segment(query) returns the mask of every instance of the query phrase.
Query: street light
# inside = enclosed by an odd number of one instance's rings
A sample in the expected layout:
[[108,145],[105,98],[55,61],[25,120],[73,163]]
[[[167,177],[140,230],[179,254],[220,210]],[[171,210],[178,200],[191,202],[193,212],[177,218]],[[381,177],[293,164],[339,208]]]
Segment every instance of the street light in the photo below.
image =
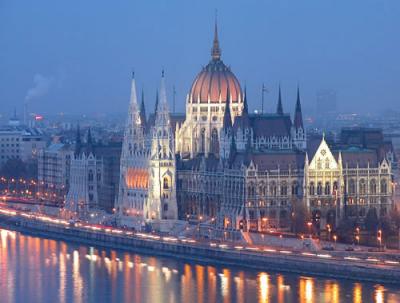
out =
[[326,225],[328,232],[328,241],[330,241],[331,235],[331,229],[332,231],[331,226],[332,225],[328,224]]
[[310,221],[306,223],[308,224],[307,225],[309,229],[309,235],[311,239],[312,234],[311,236],[312,230],[311,232],[312,222]]
[[379,248],[383,247],[382,246],[382,231],[383,230],[379,229],[377,235],[377,239],[379,243]]
[[337,235],[333,235],[333,237],[335,244],[335,249],[336,247],[337,239]]

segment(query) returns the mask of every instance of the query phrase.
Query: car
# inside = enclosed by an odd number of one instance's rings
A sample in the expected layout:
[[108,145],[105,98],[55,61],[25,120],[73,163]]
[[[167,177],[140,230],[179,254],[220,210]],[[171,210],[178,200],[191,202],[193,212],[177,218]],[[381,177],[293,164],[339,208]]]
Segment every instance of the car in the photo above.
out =
[[345,248],[345,251],[354,251],[354,247],[350,246],[349,246]]
[[331,246],[326,246],[322,247],[323,250],[330,251],[334,251],[335,250],[333,246],[329,245]]

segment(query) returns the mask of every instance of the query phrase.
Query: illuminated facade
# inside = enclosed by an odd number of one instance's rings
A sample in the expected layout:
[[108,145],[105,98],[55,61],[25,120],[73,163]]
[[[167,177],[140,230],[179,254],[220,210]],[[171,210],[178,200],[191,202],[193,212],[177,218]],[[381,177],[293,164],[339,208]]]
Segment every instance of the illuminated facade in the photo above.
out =
[[[164,220],[192,220],[215,224],[216,229],[237,231],[242,228],[253,231],[264,231],[271,228],[286,229],[290,227],[296,206],[302,205],[311,215],[315,227],[323,229],[327,223],[335,227],[344,217],[354,217],[362,220],[370,209],[375,209],[380,216],[385,216],[392,206],[392,169],[393,155],[391,144],[386,144],[377,132],[369,135],[368,130],[355,134],[344,131],[342,140],[328,144],[325,138],[318,138],[318,143],[309,145],[303,121],[300,92],[298,87],[293,117],[284,110],[281,92],[279,87],[276,113],[254,113],[249,112],[246,90],[242,91],[240,84],[233,72],[222,61],[216,26],[210,62],[201,71],[194,80],[186,100],[186,115],[181,119],[175,119],[169,114],[163,80],[155,114],[147,120],[142,99],[142,110],[138,108],[133,80],[131,102],[128,121],[126,125],[121,165],[120,194],[117,203],[117,209],[126,224],[128,218],[142,222],[153,219]],[[353,138],[368,132],[366,141],[373,142],[373,146],[365,145],[355,145]]]

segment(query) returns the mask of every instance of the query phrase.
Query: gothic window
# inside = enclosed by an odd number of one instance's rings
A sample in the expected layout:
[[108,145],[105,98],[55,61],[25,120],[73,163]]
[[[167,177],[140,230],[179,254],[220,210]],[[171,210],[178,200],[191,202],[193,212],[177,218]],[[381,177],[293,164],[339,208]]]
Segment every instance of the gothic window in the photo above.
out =
[[338,184],[336,180],[333,184],[333,193],[336,194],[338,189]]
[[320,182],[318,182],[317,189],[317,195],[322,195],[322,183]]
[[217,155],[218,153],[219,155],[219,146],[218,137],[218,133],[217,129],[214,128],[212,131],[211,136],[211,152]]
[[330,162],[328,158],[325,160],[325,169],[329,169],[330,167]]
[[387,183],[386,179],[382,179],[381,182],[381,192],[382,194],[386,194],[387,192]]
[[164,177],[163,180],[163,189],[169,189],[169,181],[168,177]]
[[168,205],[169,204],[165,203],[163,208],[164,212],[167,212],[168,210]]
[[330,195],[330,183],[328,182],[326,182],[325,187],[325,195]]
[[276,196],[277,194],[277,187],[275,182],[272,182],[270,186],[270,192],[272,196]]
[[297,182],[298,181],[294,181],[292,184],[292,194],[293,196],[297,196],[299,193],[299,186]]
[[94,178],[93,172],[94,171],[90,170],[88,176],[88,181],[91,182],[95,179]]
[[320,169],[318,170],[322,169],[322,161],[323,160],[319,159],[317,161],[317,169]]
[[282,182],[281,185],[280,192],[281,196],[286,196],[287,194],[287,186],[286,182]]
[[310,185],[309,189],[309,193],[310,195],[314,195],[315,193],[315,187],[314,182],[311,182]]
[[205,153],[205,143],[206,145],[205,138],[205,129],[203,129],[205,128],[201,129],[201,134],[200,141],[201,139],[200,146],[200,151],[201,153]]
[[365,193],[366,195],[366,184],[365,179],[361,179],[359,182],[359,190],[360,194],[364,195]]
[[349,194],[355,194],[356,190],[356,184],[354,180],[355,179],[350,179],[349,182]]
[[372,179],[370,182],[370,193],[372,194],[376,194],[377,192],[377,184],[375,179]]

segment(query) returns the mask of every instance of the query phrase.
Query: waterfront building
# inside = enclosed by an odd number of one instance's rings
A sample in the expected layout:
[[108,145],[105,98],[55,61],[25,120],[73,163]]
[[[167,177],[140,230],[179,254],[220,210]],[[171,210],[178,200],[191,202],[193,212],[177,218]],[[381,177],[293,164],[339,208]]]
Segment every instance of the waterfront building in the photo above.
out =
[[46,147],[46,140],[44,134],[40,129],[27,127],[19,125],[13,120],[11,124],[6,126],[0,127],[0,167],[4,165],[9,160],[18,159],[24,162],[36,161],[40,150]]
[[297,208],[304,207],[316,229],[324,229],[328,223],[335,228],[343,218],[355,218],[362,222],[369,210],[375,209],[380,217],[387,215],[393,204],[393,164],[395,159],[391,143],[383,139],[382,131],[370,129],[343,129],[339,139],[330,142],[323,136],[319,136],[317,141],[309,139],[303,121],[300,91],[298,87],[293,117],[285,111],[280,86],[277,95],[277,104],[275,113],[262,113],[252,114],[249,110],[246,89],[242,90],[238,80],[230,68],[222,61],[216,25],[210,61],[195,78],[186,99],[186,115],[169,115],[164,84],[162,85],[155,113],[147,119],[144,109],[144,99],[140,110],[138,105],[134,78],[132,82],[131,98],[125,132],[121,162],[120,189],[116,207],[120,216],[120,223],[138,228],[146,221],[179,219],[211,224],[219,231],[265,231],[271,229],[289,229]]
[[89,129],[87,133],[85,142],[82,142],[79,126],[75,144],[75,149],[71,158],[70,171],[70,184],[65,203],[65,210],[69,216],[85,217],[91,212],[102,210],[112,212],[115,198],[116,198],[119,181],[119,166],[121,151],[121,145],[115,144],[104,145],[95,142]]
[[62,143],[51,143],[50,146],[40,151],[38,158],[38,191],[37,196],[46,199],[63,202],[69,189],[70,179],[70,173],[71,159],[74,155],[73,147],[71,145]]

